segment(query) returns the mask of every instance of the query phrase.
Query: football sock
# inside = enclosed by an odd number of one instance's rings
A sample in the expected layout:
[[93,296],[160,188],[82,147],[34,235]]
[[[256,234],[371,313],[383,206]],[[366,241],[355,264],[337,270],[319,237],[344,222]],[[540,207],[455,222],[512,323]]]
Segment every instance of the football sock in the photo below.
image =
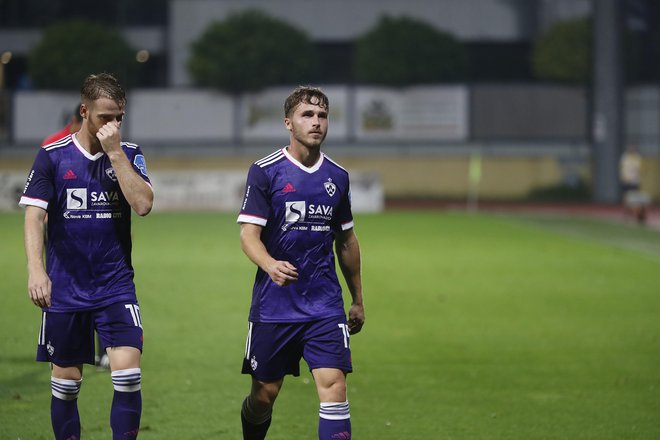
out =
[[82,380],[70,380],[51,377],[51,387],[52,391],[51,404],[51,421],[56,440],[76,440],[80,438],[80,421],[77,402]]
[[319,419],[318,436],[319,440],[324,440],[351,439],[351,426],[348,400],[344,402],[329,402],[320,404]]
[[272,417],[272,408],[264,414],[260,415],[255,415],[252,407],[250,396],[249,396],[244,399],[241,412],[241,417],[243,432],[243,440],[263,440],[265,437],[271,423]]
[[142,406],[141,391],[141,372],[140,368],[132,368],[134,369],[117,370],[112,372],[111,375],[114,388],[114,395],[111,408],[110,423],[113,433],[113,440],[126,439],[135,439],[138,434],[140,422]]

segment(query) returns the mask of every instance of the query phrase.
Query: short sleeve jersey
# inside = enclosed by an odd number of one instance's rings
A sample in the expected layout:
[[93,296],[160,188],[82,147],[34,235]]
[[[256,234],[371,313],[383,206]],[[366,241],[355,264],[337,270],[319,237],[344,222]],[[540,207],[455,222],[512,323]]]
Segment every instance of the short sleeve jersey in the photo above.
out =
[[[30,171],[19,206],[36,206],[48,211],[46,254],[46,270],[52,282],[51,300],[53,304],[47,310],[55,312],[69,312],[103,307],[116,302],[136,299],[131,258],[131,209],[120,188],[115,172],[107,155],[102,152],[92,156],[80,145],[74,134],[41,148]],[[122,142],[121,146],[138,175],[150,185],[144,157],[138,145]]]
[[283,287],[274,283],[267,274],[259,268],[256,275],[249,318],[251,322],[305,322],[345,314],[341,287],[336,274],[333,247],[335,233],[353,228],[353,220],[350,203],[349,173],[322,153],[318,162],[311,168],[306,167],[291,156],[286,149],[281,149],[253,164],[249,169],[244,198],[237,223],[252,223],[263,227],[261,238],[269,254],[277,260],[288,261],[296,267],[299,276],[297,281]]

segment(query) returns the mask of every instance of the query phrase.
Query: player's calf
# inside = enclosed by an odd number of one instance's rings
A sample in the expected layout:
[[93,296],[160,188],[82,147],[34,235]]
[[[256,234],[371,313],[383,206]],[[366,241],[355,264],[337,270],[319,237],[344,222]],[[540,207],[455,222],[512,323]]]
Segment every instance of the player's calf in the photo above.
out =
[[254,399],[249,395],[244,399],[241,411],[241,419],[243,431],[243,436],[244,440],[263,440],[265,437],[271,423],[272,417],[272,406],[266,406],[255,403]]
[[80,391],[82,380],[74,380],[51,377],[51,387],[52,391],[51,404],[51,421],[56,440],[80,439],[80,421],[77,403],[77,399]]
[[141,391],[141,368],[130,368],[132,369],[116,370],[111,373],[114,390],[114,395],[111,410],[111,415],[110,420],[113,433],[113,439],[133,439],[137,437],[139,430],[142,406]]
[[325,402],[320,404],[318,434],[319,440],[344,440],[351,439],[351,427],[349,405],[348,401],[343,402]]

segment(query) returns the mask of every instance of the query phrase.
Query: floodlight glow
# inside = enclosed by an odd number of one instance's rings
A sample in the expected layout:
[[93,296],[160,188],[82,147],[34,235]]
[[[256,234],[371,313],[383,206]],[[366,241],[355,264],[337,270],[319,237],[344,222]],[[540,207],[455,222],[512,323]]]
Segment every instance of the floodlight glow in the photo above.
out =
[[4,51],[0,56],[0,63],[5,65],[9,63],[11,60],[13,55],[11,51]]
[[150,54],[148,50],[144,49],[137,51],[136,58],[137,62],[142,63],[143,63],[147,62],[150,56]]

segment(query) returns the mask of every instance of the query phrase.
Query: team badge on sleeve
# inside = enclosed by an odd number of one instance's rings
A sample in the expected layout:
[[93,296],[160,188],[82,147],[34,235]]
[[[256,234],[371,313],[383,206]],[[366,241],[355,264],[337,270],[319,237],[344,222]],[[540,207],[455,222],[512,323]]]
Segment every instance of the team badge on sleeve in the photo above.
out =
[[334,196],[334,195],[336,191],[336,186],[333,182],[332,184],[332,179],[328,179],[328,181],[324,183],[324,188],[325,186],[326,191],[330,197]]
[[140,171],[144,176],[147,176],[147,168],[145,159],[144,155],[140,154],[136,155],[133,162],[134,164]]

